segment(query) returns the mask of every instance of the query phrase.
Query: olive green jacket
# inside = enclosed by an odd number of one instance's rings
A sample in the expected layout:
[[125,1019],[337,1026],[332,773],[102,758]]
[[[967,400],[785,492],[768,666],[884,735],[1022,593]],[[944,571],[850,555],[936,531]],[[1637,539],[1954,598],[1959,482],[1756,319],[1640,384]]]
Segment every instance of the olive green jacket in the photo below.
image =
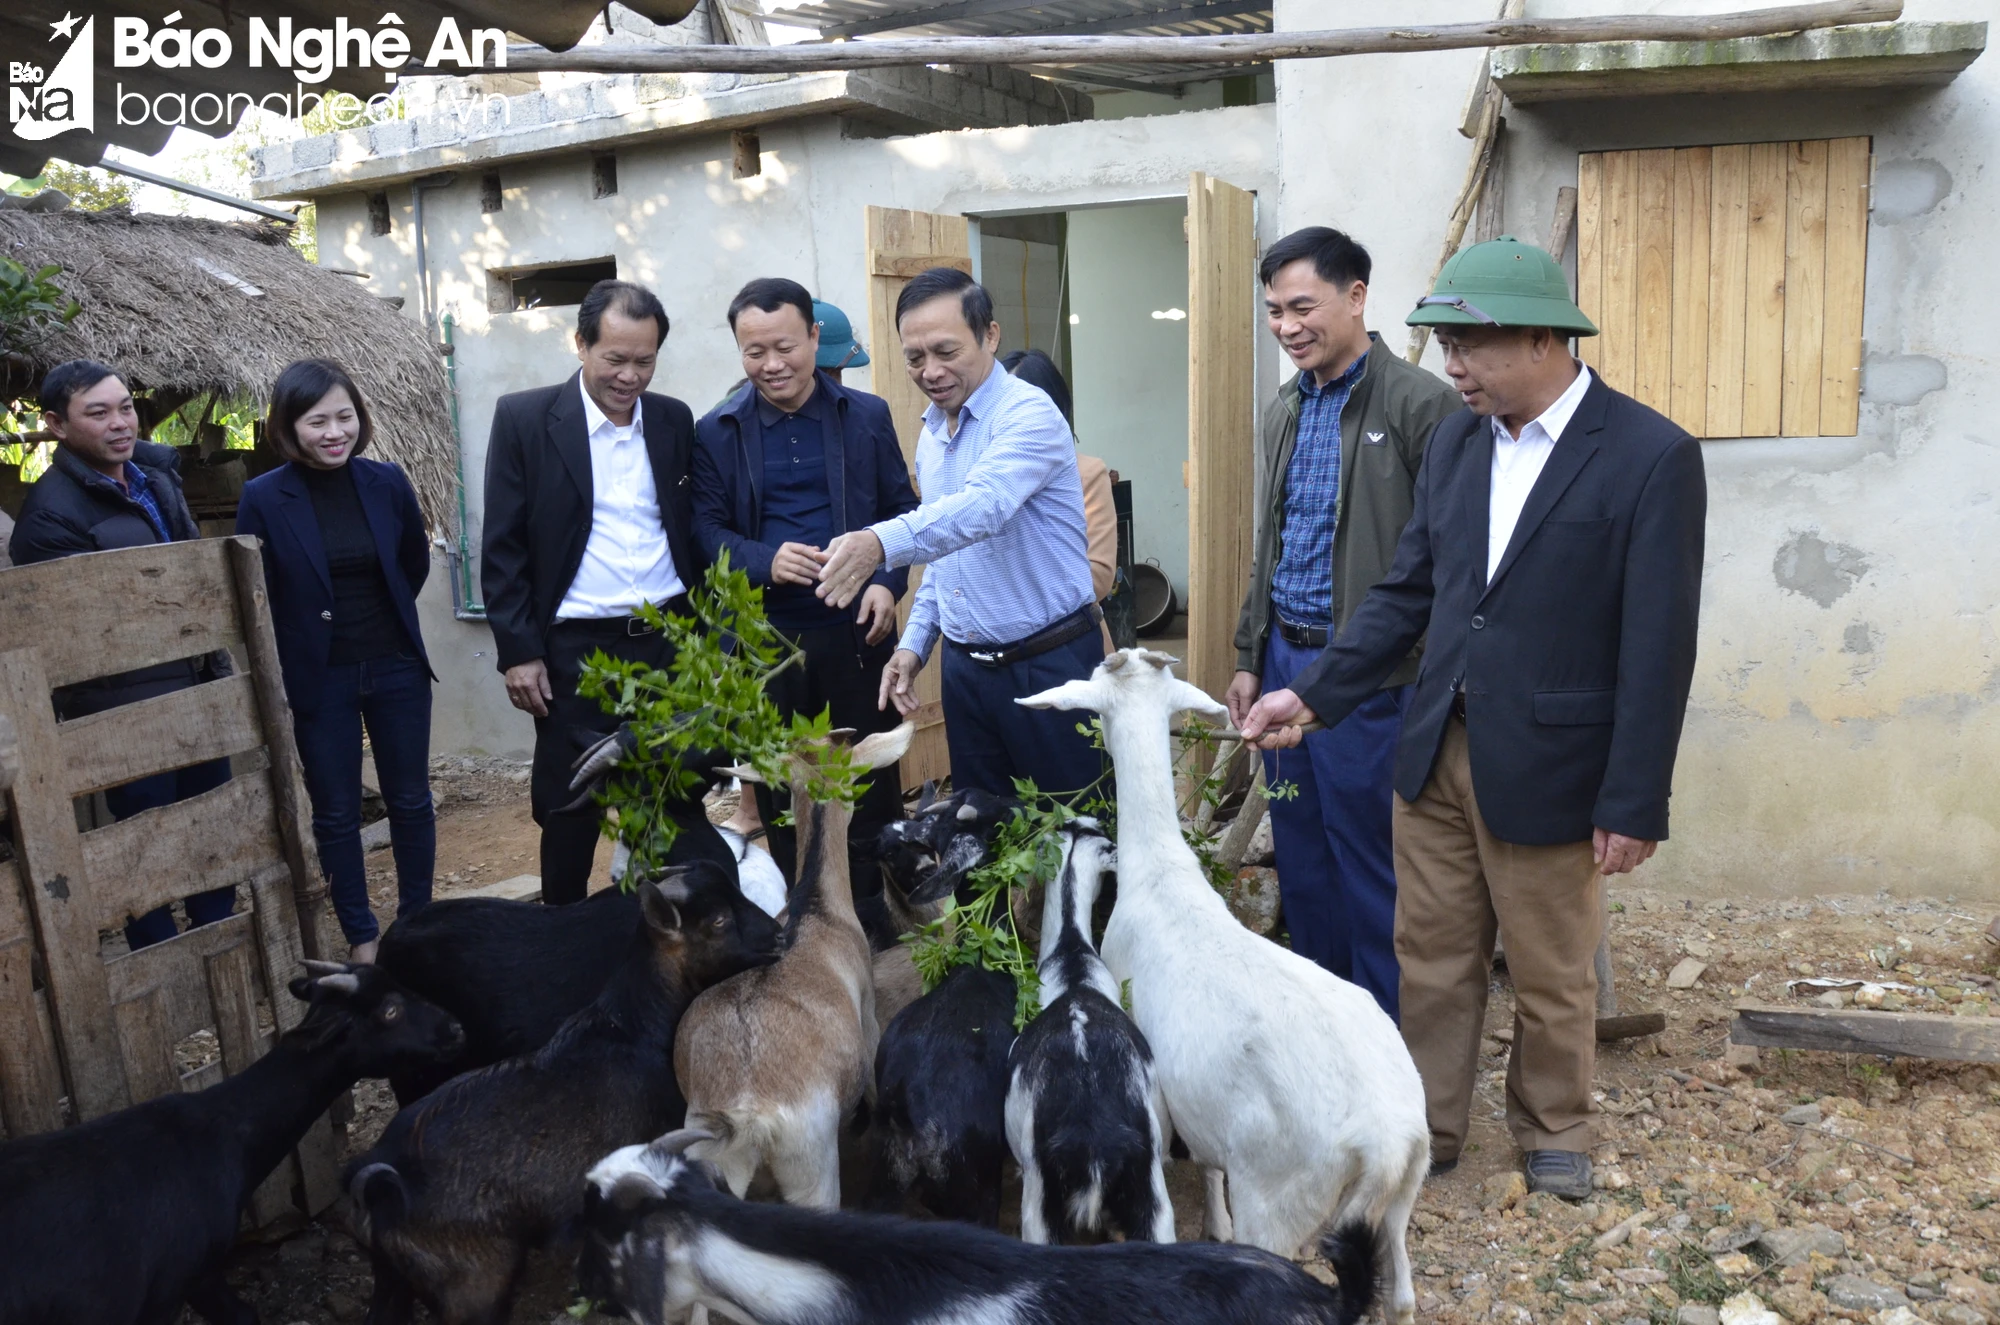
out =
[[[1402,359],[1372,334],[1367,366],[1343,409],[1341,420],[1341,467],[1334,539],[1332,603],[1336,629],[1346,623],[1369,589],[1388,574],[1399,538],[1412,513],[1414,485],[1429,438],[1439,422],[1462,406],[1455,390],[1437,376]],[[1288,469],[1296,442],[1301,393],[1296,376],[1281,386],[1264,419],[1254,565],[1235,637],[1238,669],[1261,675],[1266,641],[1271,624],[1271,583],[1280,552]],[[1414,680],[1418,657],[1415,651],[1384,685],[1402,685]]]

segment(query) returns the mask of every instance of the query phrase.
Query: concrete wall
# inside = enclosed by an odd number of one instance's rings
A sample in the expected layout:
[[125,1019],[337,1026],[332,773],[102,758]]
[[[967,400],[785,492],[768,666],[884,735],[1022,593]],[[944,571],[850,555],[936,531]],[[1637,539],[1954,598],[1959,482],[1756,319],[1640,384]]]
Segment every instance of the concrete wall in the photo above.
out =
[[[1115,121],[872,139],[846,138],[837,119],[793,122],[762,130],[762,175],[732,180],[728,135],[620,148],[618,195],[592,200],[588,154],[499,165],[506,201],[499,213],[481,214],[476,175],[426,195],[426,239],[437,305],[457,319],[457,369],[473,547],[476,543],[485,447],[494,401],[508,391],[559,380],[573,370],[573,307],[488,314],[486,271],[615,255],[620,273],[656,287],[675,323],[653,386],[704,412],[742,373],[722,315],[731,294],[753,275],[790,275],[844,308],[865,328],[864,209],[867,204],[980,215],[1058,211],[1108,203],[1184,196],[1190,171],[1200,170],[1269,196],[1275,191],[1274,107],[1262,105]],[[438,750],[520,754],[533,742],[529,721],[509,708],[492,667],[492,643],[485,625],[452,620],[448,578],[440,567],[422,598],[427,642],[441,678],[432,740]],[[393,233],[371,235],[363,192],[324,196],[319,209],[321,262],[371,272],[371,293],[403,296],[412,315],[418,307],[407,189],[392,189]],[[894,348],[869,345],[878,371],[900,371]],[[1265,392],[1275,385],[1275,359],[1267,352],[1260,361]]]
[[[1700,655],[1676,780],[1672,839],[1645,870],[1657,884],[1701,894],[1890,890],[2000,900],[2000,644],[2000,506],[2000,335],[1985,310],[2000,306],[2000,265],[1993,262],[2000,179],[1986,164],[2000,133],[2000,63],[1990,51],[1946,88],[1524,106],[1509,109],[1504,213],[1507,229],[1530,239],[1546,235],[1558,185],[1575,183],[1578,151],[1873,134],[1877,179],[1869,233],[1862,418],[1857,438],[1717,440],[1704,444],[1710,499]],[[1374,322],[1392,345],[1432,266],[1469,148],[1454,127],[1479,54],[1460,52],[1281,64],[1279,75],[1280,230],[1321,221],[1349,227],[1375,254]],[[1490,9],[1442,0],[1337,5],[1325,0],[1279,0],[1280,28],[1474,19]],[[1961,0],[1911,0],[1906,19],[1980,18]],[[1602,8],[1582,0],[1531,0],[1532,16],[1580,14]],[[1377,144],[1397,142],[1395,169],[1385,169]],[[1659,4],[1683,12],[1735,5]]]
[[1083,210],[1070,213],[1068,228],[1074,322],[1070,331],[1076,370],[1071,374],[1079,445],[1132,482],[1134,558],[1157,561],[1186,605],[1189,537],[1184,467],[1188,454],[1188,322],[1153,314],[1187,310],[1188,268],[1184,200],[1170,202]]

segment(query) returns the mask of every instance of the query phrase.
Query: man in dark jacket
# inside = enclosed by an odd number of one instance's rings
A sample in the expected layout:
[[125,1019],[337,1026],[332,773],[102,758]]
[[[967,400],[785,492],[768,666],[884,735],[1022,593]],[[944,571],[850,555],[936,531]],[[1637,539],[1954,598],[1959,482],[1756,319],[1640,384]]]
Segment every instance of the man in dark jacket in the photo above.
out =
[[689,469],[694,419],[682,401],[647,391],[669,326],[668,316],[651,290],[627,282],[602,281],[579,304],[576,346],[583,368],[560,384],[506,395],[496,403],[487,455],[481,585],[510,701],[537,720],[530,807],[541,832],[542,900],[556,905],[585,897],[603,817],[602,808],[589,800],[569,812],[571,764],[581,751],[618,725],[597,701],[576,694],[583,662],[595,650],[664,670],[673,660],[671,645],[634,612],[647,601],[671,613],[688,613],[685,589],[699,582],[704,564],[690,532]]
[[1694,667],[1707,493],[1699,444],[1668,419],[1606,386],[1568,354],[1567,336],[1594,334],[1552,257],[1505,236],[1459,253],[1408,321],[1436,327],[1447,371],[1467,408],[1441,423],[1429,446],[1394,564],[1327,650],[1286,689],[1263,696],[1241,730],[1268,747],[1296,744],[1305,720],[1338,721],[1370,696],[1420,637],[1427,643],[1404,725],[1396,771],[1397,946],[1405,1038],[1425,1083],[1435,1166],[1454,1166],[1465,1142],[1496,930],[1503,932],[1518,1008],[1507,1089],[1509,1131],[1526,1154],[1529,1188],[1578,1199],[1590,1194],[1596,980],[1592,961],[1602,928],[1604,877],[1636,868],[1666,836],[1672,774]]
[[[39,390],[45,426],[59,441],[50,468],[31,487],[9,546],[13,562],[23,566],[78,554],[197,539],[201,536],[182,494],[175,450],[141,440],[132,392],[111,367],[89,360],[73,360],[50,370]],[[171,693],[227,673],[226,655],[174,661],[61,688],[54,696],[58,718],[68,719]],[[122,820],[149,809],[192,798],[230,781],[230,760],[223,758],[152,776],[104,792],[114,818]],[[126,923],[128,945],[134,950],[174,937],[177,931],[170,908],[162,907]],[[234,910],[235,888],[221,887],[184,900],[191,928],[226,918]]]
[[[749,382],[697,424],[693,473],[695,539],[711,561],[723,552],[762,589],[770,621],[802,648],[806,661],[775,678],[769,692],[785,716],[829,710],[833,725],[868,733],[893,727],[897,715],[877,708],[879,678],[893,650],[896,605],[907,589],[908,569],[877,569],[856,607],[837,609],[814,594],[820,556],[835,536],[913,511],[919,506],[885,400],[844,386],[816,366],[820,331],[810,293],[793,280],[754,279],[733,299],[727,314]],[[850,841],[863,852],[901,811],[899,776],[893,764],[876,772],[857,810]],[[791,830],[771,828],[772,855],[790,880],[796,861]],[[783,796],[761,785],[756,793],[762,821],[774,826]],[[855,870],[856,893],[867,892],[878,871]]]
[[[1386,575],[1409,512],[1425,446],[1436,424],[1457,407],[1456,394],[1441,380],[1383,347],[1364,323],[1371,265],[1366,249],[1338,230],[1312,226],[1277,241],[1260,263],[1269,327],[1298,370],[1265,413],[1261,518],[1252,573],[1236,637],[1239,667],[1224,700],[1238,723],[1262,692],[1287,687],[1358,607],[1367,589]],[[1308,737],[1299,755],[1266,754],[1267,785],[1289,784],[1293,793],[1269,803],[1279,885],[1292,950],[1366,989],[1392,1018],[1398,1015],[1398,972],[1393,942],[1396,890],[1392,842],[1392,766],[1409,686],[1417,667],[1414,654],[1342,723]]]

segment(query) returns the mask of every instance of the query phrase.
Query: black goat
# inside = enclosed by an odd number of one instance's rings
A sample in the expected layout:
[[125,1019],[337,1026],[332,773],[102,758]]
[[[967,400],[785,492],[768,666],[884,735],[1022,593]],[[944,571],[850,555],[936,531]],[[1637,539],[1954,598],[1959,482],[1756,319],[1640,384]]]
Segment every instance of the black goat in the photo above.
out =
[[[458,1015],[467,1035],[464,1051],[453,1060],[399,1073],[390,1081],[400,1105],[413,1103],[459,1073],[534,1051],[547,1043],[557,1028],[596,997],[628,948],[640,915],[637,893],[606,889],[571,907],[488,898],[442,899],[394,922],[382,938],[376,963],[424,997]],[[667,861],[672,867],[711,862],[736,882],[736,854],[706,817],[699,789],[667,805],[680,830]],[[692,765],[712,785],[720,755]]]
[[719,867],[699,863],[639,887],[639,918],[626,937],[627,955],[591,1005],[574,1015],[538,1051],[461,1076],[398,1114],[375,1147],[348,1167],[346,1185],[356,1208],[356,1235],[371,1248],[376,1280],[369,1325],[409,1321],[420,1298],[449,1325],[505,1321],[529,1249],[569,1237],[582,1206],[581,1177],[609,1149],[682,1122],[687,1107],[674,1075],[673,1046],[681,1014],[697,993],[729,976],[776,959],[777,922],[745,898]]
[[223,1275],[245,1202],[339,1094],[357,1081],[457,1049],[462,1034],[451,1016],[408,992],[379,968],[308,962],[315,976],[292,981],[291,992],[312,1005],[304,1020],[247,1069],[199,1093],[165,1095],[79,1126],[9,1141],[0,1152],[0,1321],[25,1325],[168,1325],[185,1304],[216,1325],[255,1325],[256,1313],[232,1292]]
[[1113,863],[1112,848],[1094,820],[1079,817],[1064,828],[1060,872],[1047,891],[1038,968],[1044,1007],[1013,1045],[1005,1111],[1008,1143],[1023,1172],[1022,1237],[1034,1243],[1097,1241],[1115,1230],[1129,1240],[1174,1241],[1174,1217],[1161,1166],[1170,1126],[1148,1043],[1121,1005],[1120,989],[1091,942],[1090,918],[1100,882]]
[[707,1170],[680,1153],[706,1134],[684,1130],[607,1156],[588,1175],[579,1281],[585,1295],[615,1304],[642,1325],[667,1325],[695,1305],[760,1325],[1140,1325],[1354,1325],[1371,1306],[1375,1291],[1375,1236],[1363,1225],[1342,1229],[1321,1243],[1341,1282],[1324,1286],[1288,1260],[1261,1250],[1233,1244],[1132,1242],[1085,1248],[1038,1246],[973,1226],[741,1202],[717,1189]]
[[877,1093],[873,1122],[881,1131],[882,1160],[894,1185],[932,1215],[998,1227],[1004,1164],[1009,1154],[1004,1115],[1009,1083],[1009,1051],[1015,1039],[1016,986],[1013,977],[970,964],[953,970],[935,989],[899,1012],[883,1031],[875,1062]]
[[961,886],[966,875],[986,859],[996,830],[1020,809],[1019,801],[974,789],[970,789],[920,807],[916,815],[883,828],[875,849],[892,882],[910,903],[939,903]]

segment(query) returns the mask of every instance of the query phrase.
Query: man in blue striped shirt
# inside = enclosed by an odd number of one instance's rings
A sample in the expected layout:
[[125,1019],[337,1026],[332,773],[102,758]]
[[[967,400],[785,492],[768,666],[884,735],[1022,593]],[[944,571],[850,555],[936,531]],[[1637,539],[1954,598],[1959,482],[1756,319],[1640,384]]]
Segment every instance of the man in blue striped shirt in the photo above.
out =
[[941,687],[954,784],[1008,795],[1014,778],[1031,778],[1042,792],[1070,793],[1101,776],[1102,756],[1076,729],[1075,715],[1021,709],[1013,700],[1089,674],[1103,657],[1086,549],[1086,526],[1073,437],[1059,410],[1042,391],[1010,375],[994,358],[1001,338],[988,293],[961,270],[934,267],[910,281],[897,301],[897,326],[909,375],[930,399],[916,456],[919,509],[832,540],[823,556],[818,594],[844,608],[880,565],[927,564],[907,626],[883,674],[879,704],[907,715],[917,707],[914,679],[940,637],[945,641]]

